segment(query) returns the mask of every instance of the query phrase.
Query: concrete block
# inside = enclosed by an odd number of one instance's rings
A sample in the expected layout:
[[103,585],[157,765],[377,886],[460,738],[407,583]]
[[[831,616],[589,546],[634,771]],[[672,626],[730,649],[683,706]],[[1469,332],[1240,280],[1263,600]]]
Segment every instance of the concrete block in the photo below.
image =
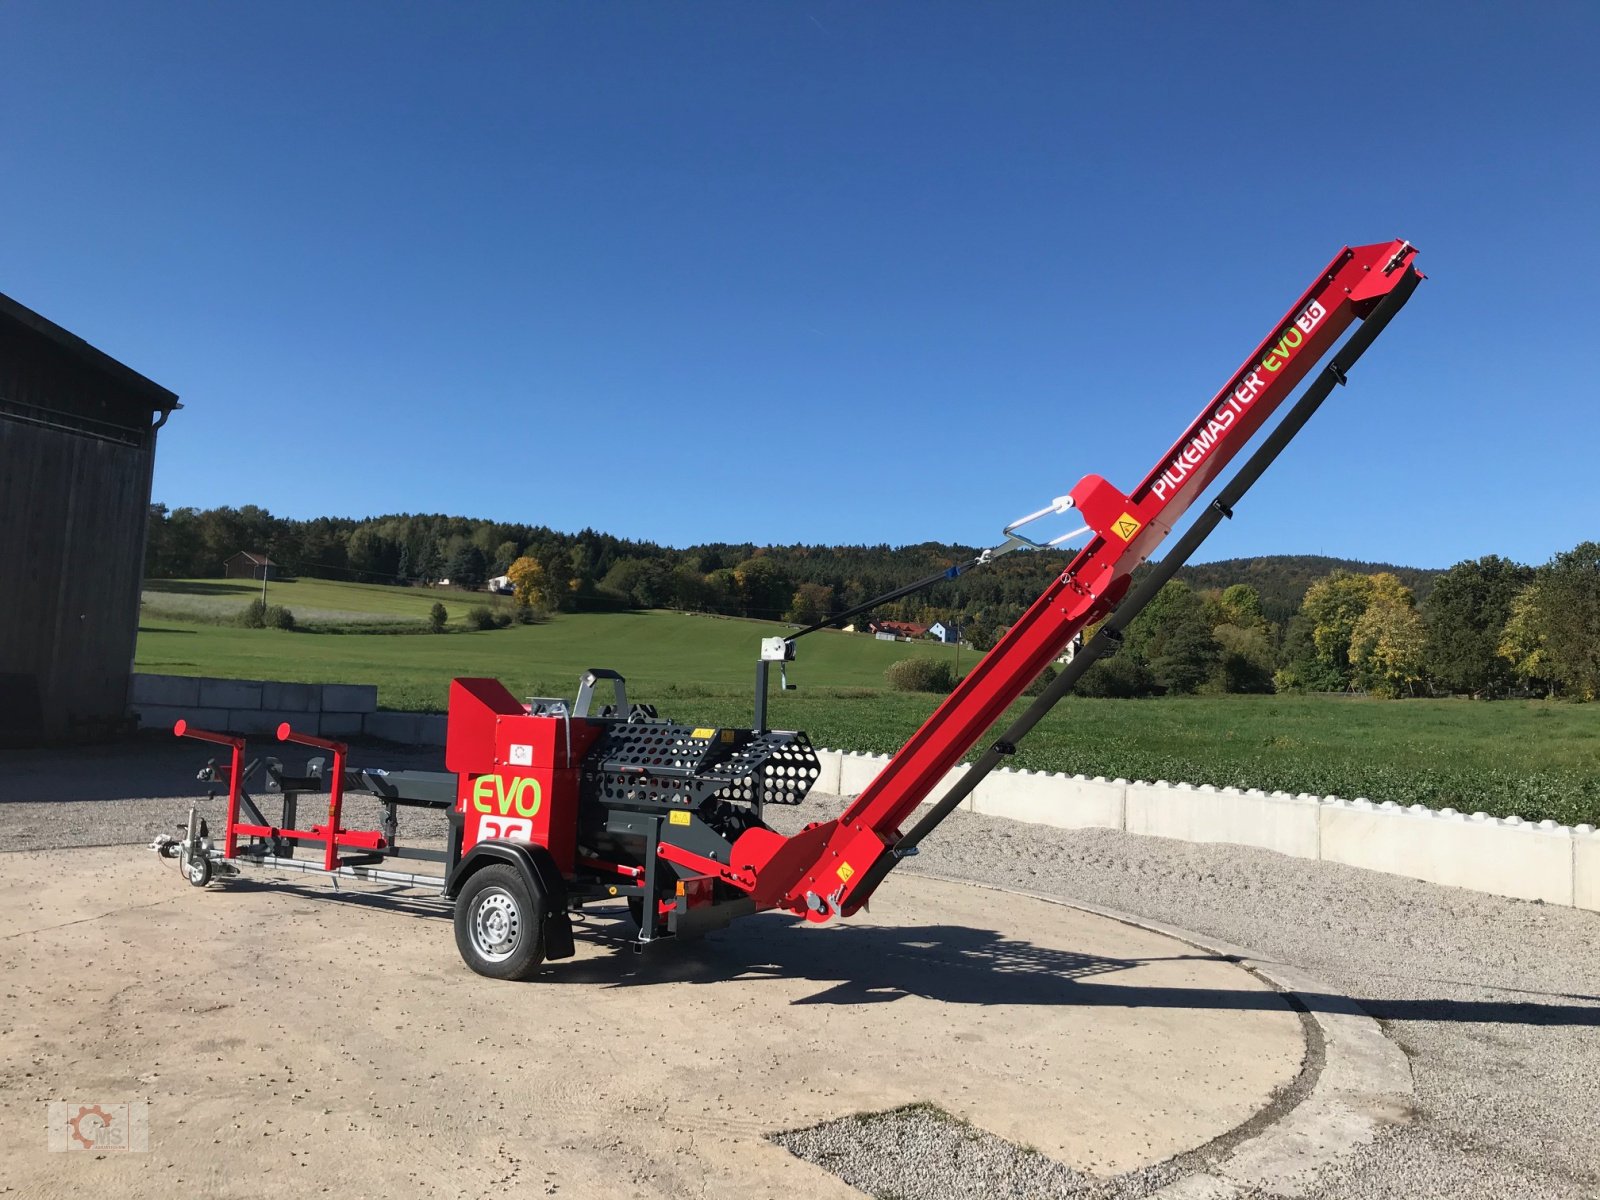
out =
[[840,764],[844,754],[839,751],[819,748],[816,752],[821,770],[820,774],[812,789],[813,793],[821,795],[838,795],[840,786]]
[[260,709],[262,705],[262,681],[203,678],[199,680],[199,704],[204,707],[232,710]]
[[371,712],[363,717],[363,731],[367,736],[403,745],[416,745],[418,740],[418,714],[401,712]]
[[136,673],[131,676],[130,689],[130,702],[135,706],[150,705],[199,707],[200,679],[195,677]]
[[[963,778],[970,769],[970,764],[959,764],[948,771],[938,783],[920,803],[925,805],[936,803],[958,782]],[[957,807],[964,811],[972,811],[972,796],[968,795]]]
[[845,797],[858,796],[888,761],[888,756],[852,753],[843,754],[841,761],[838,794]]
[[344,739],[364,734],[363,715],[352,713],[322,713],[317,715],[318,728],[320,736],[338,739]]
[[1574,905],[1581,909],[1600,912],[1600,834],[1590,833],[1573,834]]
[[1360,800],[1348,802],[1329,801],[1319,807],[1322,859],[1330,861],[1488,893],[1564,905],[1574,904],[1574,833],[1567,828],[1548,830],[1525,824],[1510,825],[1478,813],[1471,817],[1444,813],[1421,815],[1408,811],[1385,811]]
[[321,711],[370,714],[377,711],[377,687],[373,685],[326,684],[321,686]]
[[261,707],[272,710],[312,713],[320,711],[322,685],[268,681],[263,681]]
[[1124,780],[1091,779],[1059,773],[1002,770],[991,773],[970,796],[973,812],[1062,828],[1123,828],[1126,785]]
[[277,730],[281,724],[287,722],[298,732],[315,733],[318,726],[314,715],[295,712],[251,709],[229,711],[229,730],[234,733],[268,739],[275,743]]
[[417,731],[415,744],[430,746],[445,746],[447,734],[447,717],[442,714],[417,714]]
[[229,715],[226,710],[208,709],[188,705],[172,706],[142,704],[134,706],[140,729],[158,729],[170,732],[178,719],[182,719],[199,729],[221,732],[227,732]]
[[1263,848],[1295,857],[1314,859],[1318,857],[1319,803],[1313,798],[1227,788],[1195,787],[1189,784],[1147,783],[1142,781],[1128,785],[1126,796],[1126,828],[1128,832],[1203,843],[1227,843]]

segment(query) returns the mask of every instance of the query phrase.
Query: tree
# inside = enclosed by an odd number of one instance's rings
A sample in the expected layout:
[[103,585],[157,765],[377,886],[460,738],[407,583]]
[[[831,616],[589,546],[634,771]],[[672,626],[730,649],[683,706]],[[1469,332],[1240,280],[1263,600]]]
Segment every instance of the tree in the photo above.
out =
[[1260,596],[1256,589],[1248,584],[1238,583],[1229,586],[1222,591],[1218,602],[1224,619],[1227,623],[1243,629],[1265,628],[1267,623],[1263,616]]
[[447,611],[442,603],[436,602],[430,607],[429,618],[429,628],[431,633],[440,633],[444,632],[448,617]]
[[398,572],[402,547],[370,524],[355,529],[348,538],[347,553],[349,566],[362,582],[391,582]]
[[1337,676],[1340,686],[1347,686],[1351,677],[1350,648],[1353,633],[1373,594],[1373,577],[1337,570],[1308,588],[1301,610],[1307,619],[1318,662]]
[[738,598],[745,616],[776,620],[785,610],[794,586],[786,574],[767,555],[758,555],[739,564],[733,572],[738,588]]
[[1278,659],[1280,666],[1273,676],[1274,688],[1279,691],[1303,691],[1320,692],[1341,690],[1346,686],[1343,674],[1319,655],[1314,639],[1312,623],[1304,613],[1297,613],[1288,621]]
[[1269,693],[1274,690],[1273,653],[1264,624],[1259,627],[1246,627],[1226,622],[1213,628],[1213,635],[1219,647],[1219,659],[1213,679],[1217,690],[1232,693]]
[[469,590],[479,590],[487,580],[487,565],[482,549],[469,541],[465,541],[452,552],[446,564],[446,574],[451,584]]
[[537,559],[524,555],[513,561],[509,566],[506,573],[513,587],[515,600],[518,605],[525,608],[544,610],[548,608],[550,599],[543,569]]
[[1204,601],[1186,583],[1174,580],[1166,584],[1130,624],[1127,632],[1123,653],[1146,664],[1157,684],[1174,694],[1193,693],[1210,676],[1219,658],[1219,647],[1206,616]]
[[1534,584],[1514,596],[1496,652],[1515,678],[1529,685],[1548,683],[1552,678],[1551,665],[1545,644],[1539,600]]
[[1533,580],[1533,570],[1495,555],[1457,563],[1435,581],[1423,610],[1427,631],[1424,659],[1429,676],[1450,691],[1484,695],[1506,692],[1513,681],[1513,664],[1498,653],[1515,598]]
[[439,578],[443,559],[436,538],[429,536],[423,539],[414,561],[414,569],[417,578],[424,584],[432,584]]
[[1559,554],[1535,572],[1533,583],[1514,601],[1500,649],[1528,679],[1547,677],[1570,699],[1592,700],[1600,696],[1600,543],[1585,541],[1571,551]]
[[499,543],[490,558],[490,575],[496,577],[506,574],[511,563],[519,557],[521,550],[515,541],[506,540]]
[[1393,574],[1383,573],[1369,577],[1373,587],[1366,607],[1352,628],[1349,651],[1353,680],[1374,694],[1391,697],[1413,694],[1423,676],[1426,629],[1416,610],[1414,595]]
[[706,605],[709,611],[735,616],[740,611],[739,582],[734,571],[727,568],[720,568],[709,573],[705,578]]
[[708,593],[705,578],[696,567],[690,564],[681,564],[672,571],[667,583],[669,601],[673,607],[690,612],[704,611],[708,603]]
[[823,621],[830,613],[833,600],[833,589],[826,585],[815,583],[802,583],[793,594],[785,620],[807,626]]

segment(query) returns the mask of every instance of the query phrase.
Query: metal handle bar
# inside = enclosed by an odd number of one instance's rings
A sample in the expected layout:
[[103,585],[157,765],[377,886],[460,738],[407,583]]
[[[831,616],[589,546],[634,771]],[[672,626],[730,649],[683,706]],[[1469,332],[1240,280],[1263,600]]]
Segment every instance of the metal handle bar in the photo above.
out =
[[1070,495],[1056,497],[1050,505],[1018,519],[1004,527],[1003,536],[1008,540],[1000,546],[984,552],[983,561],[987,562],[998,556],[1023,547],[1041,550],[1054,548],[1083,534],[1092,532],[1091,526],[1085,525],[1044,542],[1037,541],[1017,532],[1022,527],[1049,515],[1065,513],[1075,507],[1075,502]]
[[277,730],[278,741],[292,742],[324,749],[342,755],[348,751],[348,745],[344,743],[294,731],[288,721],[280,724]]
[[245,738],[193,728],[185,719],[178,719],[173,728],[174,736],[187,737],[230,746],[237,750],[242,750],[245,745]]

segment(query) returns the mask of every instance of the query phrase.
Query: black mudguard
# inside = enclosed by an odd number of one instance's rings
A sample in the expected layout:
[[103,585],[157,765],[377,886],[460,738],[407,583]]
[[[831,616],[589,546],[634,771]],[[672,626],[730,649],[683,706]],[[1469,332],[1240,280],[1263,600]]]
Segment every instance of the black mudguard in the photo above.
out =
[[488,838],[475,844],[449,874],[444,891],[446,898],[455,899],[471,875],[489,863],[508,863],[518,868],[528,885],[538,911],[535,917],[543,926],[545,957],[551,960],[573,957],[575,950],[571,923],[568,911],[568,894],[565,880],[547,848],[536,844]]

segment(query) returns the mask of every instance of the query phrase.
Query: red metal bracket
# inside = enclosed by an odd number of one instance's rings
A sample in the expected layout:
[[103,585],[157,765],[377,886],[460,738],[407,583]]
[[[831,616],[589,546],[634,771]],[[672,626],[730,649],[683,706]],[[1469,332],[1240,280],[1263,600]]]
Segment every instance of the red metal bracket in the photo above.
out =
[[241,782],[243,752],[246,742],[242,737],[193,728],[182,718],[175,722],[173,730],[175,736],[191,738],[231,747],[224,855],[230,859],[235,856],[237,845],[237,821]]
[[278,740],[324,749],[332,753],[333,761],[331,771],[329,816],[325,827],[313,826],[309,837],[313,840],[325,840],[324,870],[332,871],[340,865],[338,848],[341,843],[356,848],[372,850],[381,848],[382,841],[380,835],[348,834],[340,829],[345,758],[348,748],[346,743],[294,731],[288,722],[283,722],[277,729]]

